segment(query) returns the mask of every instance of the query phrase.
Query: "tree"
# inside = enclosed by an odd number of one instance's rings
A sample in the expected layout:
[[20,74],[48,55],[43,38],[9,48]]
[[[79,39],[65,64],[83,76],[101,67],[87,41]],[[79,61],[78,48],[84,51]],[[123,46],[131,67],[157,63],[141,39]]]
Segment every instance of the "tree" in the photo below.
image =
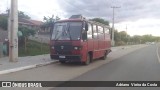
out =
[[59,20],[61,19],[57,16],[53,17],[55,16],[53,14],[50,18],[49,15],[47,18],[45,15],[43,19],[44,23],[42,26],[42,28],[49,30],[52,29],[53,25],[55,21]]
[[[9,10],[6,11],[8,12],[4,14],[1,14],[0,17],[0,27],[5,30],[7,30],[8,24],[8,17],[7,13],[9,12]],[[18,18],[21,18],[30,19],[30,17],[28,15],[21,11],[18,11]]]
[[123,31],[118,32],[118,30],[114,30],[114,37],[115,43],[117,46],[121,45],[125,45],[129,43],[131,38],[130,35],[127,34],[127,32]]
[[[22,11],[18,11],[18,18],[31,19],[31,17],[26,14]],[[6,12],[8,15],[10,11],[10,9],[7,9]]]
[[125,31],[121,31],[120,33],[119,31],[120,40],[126,42],[128,41],[127,37],[128,39],[128,35]]
[[5,30],[7,30],[8,23],[8,19],[7,16],[3,15],[0,15],[0,27]]
[[18,11],[18,17],[21,18],[30,19],[32,18],[28,16],[28,15],[21,11]]
[[139,35],[134,35],[131,39],[132,42],[136,44],[138,44],[142,42],[142,37]]
[[35,31],[35,30],[25,27],[21,26],[17,29],[21,32],[22,32],[22,36],[18,37],[19,43],[20,48],[21,47],[24,46],[25,48],[25,52],[26,50],[26,44],[29,36],[34,36],[36,32]]
[[22,37],[27,37],[27,38],[32,35],[33,36],[34,36],[36,32],[35,33],[36,30],[31,29],[27,27],[21,26],[17,29],[22,32],[23,36],[22,34]]
[[143,43],[148,42],[152,42],[152,40],[153,36],[151,35],[143,35],[142,37],[142,41]]
[[107,21],[101,18],[94,18],[89,20],[94,21],[107,25],[109,25],[109,21]]

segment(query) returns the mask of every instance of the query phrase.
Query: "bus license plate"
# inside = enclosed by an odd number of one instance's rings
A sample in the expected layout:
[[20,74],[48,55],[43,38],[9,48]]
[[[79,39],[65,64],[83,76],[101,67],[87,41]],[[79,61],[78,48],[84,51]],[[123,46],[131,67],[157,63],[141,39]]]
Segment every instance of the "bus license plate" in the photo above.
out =
[[65,58],[65,56],[59,56],[59,58]]

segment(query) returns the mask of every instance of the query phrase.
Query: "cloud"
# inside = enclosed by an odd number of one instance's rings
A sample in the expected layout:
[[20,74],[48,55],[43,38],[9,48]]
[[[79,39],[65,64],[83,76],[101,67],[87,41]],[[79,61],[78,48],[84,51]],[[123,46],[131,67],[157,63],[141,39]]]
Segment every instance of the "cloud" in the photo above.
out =
[[[140,19],[136,21],[131,21],[118,23],[114,26],[116,26],[116,29],[117,27],[119,31],[127,31],[127,33],[130,33],[128,34],[133,36],[134,35],[140,35],[151,34],[156,36],[160,36],[160,29],[159,31],[160,27],[159,28],[160,24],[160,21],[159,23],[160,19],[149,18],[147,19]],[[126,28],[127,25],[127,30]]]
[[9,8],[8,5],[9,5],[9,1],[7,0],[1,0],[0,3],[1,1],[0,6],[0,13],[2,13],[6,12],[7,8]]
[[[54,14],[55,14],[59,13],[56,11],[62,12],[59,8],[58,4],[57,4],[56,0],[18,0],[18,10],[22,11],[29,15],[30,16],[34,19],[43,20],[43,16],[50,16]],[[6,9],[10,7],[10,0],[1,0],[0,7],[0,11],[1,11],[0,13],[4,13]]]
[[[59,16],[68,18],[70,16],[74,14],[81,14],[85,16],[90,18],[95,17],[101,17],[106,19],[107,20],[112,21],[112,10],[111,6],[119,6],[122,8],[115,9],[115,22],[129,21],[136,20],[143,18],[160,18],[160,13],[158,10],[160,7],[160,1],[158,0],[18,0],[18,4],[19,10],[23,11],[35,18],[42,19],[43,17],[44,16],[54,14],[58,14]],[[0,7],[0,12],[3,12],[11,5],[9,4],[10,0],[1,0]]]
[[156,10],[159,8],[160,8],[160,1],[158,0],[59,0],[58,3],[62,10],[63,10],[68,13],[66,14],[69,16],[73,14],[82,14],[88,17],[102,17],[111,21],[112,17],[112,9],[109,7],[114,6],[120,6],[121,8],[116,9],[115,12],[115,16],[116,22],[127,21],[134,20],[132,21],[137,20],[143,18],[160,18],[160,12]]
[[[52,14],[60,16],[62,18],[67,18],[74,14],[81,14],[88,18],[100,17],[110,21],[111,23],[112,21],[112,10],[111,6],[118,6],[122,7],[120,8],[115,9],[115,21],[116,23],[115,28],[116,28],[121,31],[121,30],[125,30],[126,25],[127,23],[128,29],[128,33],[132,35],[139,34],[137,35],[149,34],[158,35],[160,28],[160,22],[159,24],[160,18],[160,14],[159,10],[160,6],[160,0],[18,0],[18,9],[24,12],[30,16],[34,19],[39,20],[43,20],[43,16],[51,16]],[[0,6],[0,13],[2,13],[6,11],[6,9],[10,7],[10,1],[12,0],[0,0],[1,1]]]

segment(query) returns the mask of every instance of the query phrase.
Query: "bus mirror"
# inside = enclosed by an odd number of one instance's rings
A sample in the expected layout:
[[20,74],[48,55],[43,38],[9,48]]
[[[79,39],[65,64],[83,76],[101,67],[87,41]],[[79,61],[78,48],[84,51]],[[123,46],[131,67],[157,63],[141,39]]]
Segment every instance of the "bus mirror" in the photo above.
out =
[[83,30],[82,35],[82,39],[83,41],[87,40],[87,31]]
[[111,34],[111,27],[109,30],[109,34]]

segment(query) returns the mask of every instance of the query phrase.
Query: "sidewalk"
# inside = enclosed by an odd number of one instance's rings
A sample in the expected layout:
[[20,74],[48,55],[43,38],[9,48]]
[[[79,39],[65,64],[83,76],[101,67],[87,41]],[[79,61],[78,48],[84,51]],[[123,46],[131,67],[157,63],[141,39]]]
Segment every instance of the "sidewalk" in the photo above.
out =
[[140,46],[144,44],[139,44],[137,45],[133,45],[125,46],[121,46],[111,47],[112,52],[115,51],[124,49],[133,48],[137,46]]
[[36,67],[45,65],[57,62],[57,60],[51,60],[49,54],[44,55],[32,56],[23,57],[19,57],[19,58],[18,62],[9,62],[9,58],[8,57],[0,58],[0,75],[3,74],[5,74],[18,71],[27,69],[34,68]]

